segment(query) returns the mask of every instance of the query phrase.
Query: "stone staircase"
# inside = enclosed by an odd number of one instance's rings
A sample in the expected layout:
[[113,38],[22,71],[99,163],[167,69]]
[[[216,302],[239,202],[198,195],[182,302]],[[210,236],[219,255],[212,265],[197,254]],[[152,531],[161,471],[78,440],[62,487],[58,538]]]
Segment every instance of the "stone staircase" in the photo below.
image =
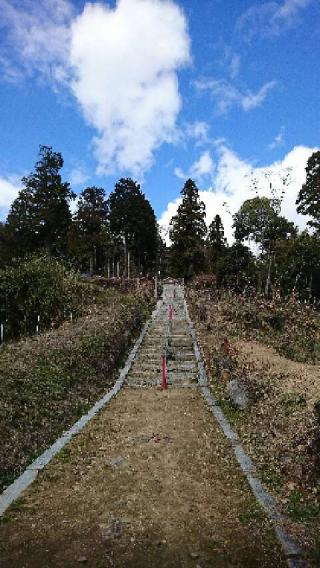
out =
[[[198,374],[197,363],[194,352],[193,343],[186,315],[183,286],[175,284],[164,284],[162,303],[144,339],[126,380],[127,385],[131,387],[144,388],[161,386],[162,378],[162,358],[165,351],[167,360],[167,383],[169,388],[180,387],[195,388],[198,383]],[[169,322],[169,305],[172,305],[172,321]]]

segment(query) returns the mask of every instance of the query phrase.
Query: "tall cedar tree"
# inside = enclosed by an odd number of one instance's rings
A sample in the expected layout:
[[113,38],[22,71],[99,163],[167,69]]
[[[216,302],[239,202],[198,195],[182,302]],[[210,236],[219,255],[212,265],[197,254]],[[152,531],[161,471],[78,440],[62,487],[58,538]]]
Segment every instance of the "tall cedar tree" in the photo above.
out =
[[297,210],[298,212],[309,216],[313,218],[313,219],[307,223],[312,227],[316,228],[317,232],[320,232],[320,151],[316,151],[308,160],[306,170],[306,182],[300,190],[296,203],[298,205]]
[[93,186],[83,190],[79,197],[77,212],[74,216],[72,225],[69,236],[69,249],[72,255],[76,258],[83,269],[88,269],[92,273],[103,268],[103,264],[105,259],[105,250],[110,241],[108,223],[108,207],[104,189]]
[[207,238],[207,242],[208,256],[211,269],[215,271],[215,265],[218,258],[225,250],[227,246],[227,242],[224,233],[224,227],[220,216],[217,214],[211,223],[209,227]]
[[205,204],[200,200],[199,191],[193,180],[189,179],[181,191],[182,201],[175,216],[171,219],[169,235],[172,242],[171,253],[171,269],[174,276],[189,278],[205,269],[204,241],[207,231],[205,221]]
[[39,154],[40,158],[35,167],[35,171],[28,176],[22,177],[23,188],[11,206],[7,221],[7,228],[12,240],[13,254],[19,255],[37,250],[44,247],[48,253],[60,254],[65,250],[67,232],[71,221],[71,214],[68,203],[75,197],[71,190],[69,182],[62,182],[60,171],[63,166],[63,159],[60,153],[53,152],[51,147],[45,146],[40,146]]
[[156,218],[150,203],[142,192],[139,185],[130,178],[122,178],[115,186],[114,190],[110,195],[108,201],[110,229],[112,235],[115,241],[123,241],[125,250],[130,251],[132,259],[138,271],[146,272],[153,269],[156,263],[159,240],[158,235],[158,228]]

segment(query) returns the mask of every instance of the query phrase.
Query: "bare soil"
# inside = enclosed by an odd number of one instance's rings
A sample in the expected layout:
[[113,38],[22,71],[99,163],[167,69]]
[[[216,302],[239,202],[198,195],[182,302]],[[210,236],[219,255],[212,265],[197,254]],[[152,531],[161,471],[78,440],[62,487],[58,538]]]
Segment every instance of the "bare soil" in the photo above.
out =
[[11,509],[0,529],[0,561],[2,568],[62,568],[83,565],[94,567],[158,568],[261,567],[280,567],[286,565],[269,523],[258,506],[234,458],[232,450],[207,408],[199,392],[194,389],[174,389],[164,392],[157,389],[131,389],[127,386],[110,404],[39,476],[37,481]]

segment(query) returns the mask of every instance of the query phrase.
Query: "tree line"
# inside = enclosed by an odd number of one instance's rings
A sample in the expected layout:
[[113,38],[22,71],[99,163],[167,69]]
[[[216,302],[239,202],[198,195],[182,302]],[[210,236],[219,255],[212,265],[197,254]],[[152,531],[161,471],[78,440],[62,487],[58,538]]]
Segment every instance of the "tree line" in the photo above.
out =
[[[168,247],[162,239],[153,208],[138,184],[130,178],[121,178],[108,196],[102,187],[87,187],[76,197],[69,183],[62,180],[63,157],[49,146],[40,146],[39,158],[32,173],[22,179],[23,188],[12,204],[6,222],[0,224],[0,260],[2,265],[9,265],[28,255],[45,251],[48,256],[66,260],[84,272],[104,274],[109,277],[154,274],[160,270],[163,276],[170,275],[187,279],[202,273],[214,274],[218,286],[230,288],[236,291],[251,290],[267,294],[289,294],[293,292],[305,299],[320,298],[320,152],[316,152],[309,158],[306,168],[306,182],[300,190],[296,203],[298,212],[308,216],[308,229],[300,232],[296,226],[281,214],[281,205],[288,183],[288,172],[284,174],[280,188],[271,188],[271,197],[260,197],[257,179],[252,181],[257,195],[245,201],[233,217],[234,243],[230,246],[227,242],[221,217],[217,214],[207,229],[205,220],[206,211],[195,182],[191,179],[187,180],[181,192],[181,203],[170,223],[169,234],[171,243]],[[76,209],[72,214],[70,205],[78,197]]]
[[[215,275],[218,286],[227,287],[239,292],[250,290],[268,295],[274,294],[287,295],[293,293],[303,299],[310,300],[320,297],[320,154],[318,150],[309,158],[306,168],[306,182],[300,189],[296,203],[298,212],[308,216],[308,229],[300,232],[293,222],[281,215],[281,205],[286,189],[289,173],[285,172],[282,178],[282,186],[279,191],[270,184],[272,197],[262,197],[258,195],[259,188],[255,179],[256,196],[244,202],[237,213],[233,215],[234,242],[230,247],[227,242],[221,217],[216,215],[207,230],[205,220],[206,215],[205,206],[199,195],[199,190],[193,180],[189,179],[181,191],[182,199],[176,215],[171,220],[169,233],[172,244],[169,256],[170,271],[174,276],[188,278],[201,273],[211,273]],[[256,250],[254,255],[252,244]]]
[[93,273],[106,273],[110,276],[130,276],[130,269],[140,274],[155,270],[160,240],[159,231],[154,211],[138,184],[130,178],[122,178],[116,184],[114,189],[107,198],[104,188],[94,186],[85,188],[78,197],[76,210],[72,215],[70,206],[77,196],[72,190],[69,183],[62,180],[61,171],[63,164],[62,155],[47,146],[40,146],[39,158],[32,173],[22,178],[23,188],[12,204],[6,222],[0,225],[0,258],[2,265],[11,263],[27,255],[44,252],[51,257],[61,258],[70,261],[82,271]]

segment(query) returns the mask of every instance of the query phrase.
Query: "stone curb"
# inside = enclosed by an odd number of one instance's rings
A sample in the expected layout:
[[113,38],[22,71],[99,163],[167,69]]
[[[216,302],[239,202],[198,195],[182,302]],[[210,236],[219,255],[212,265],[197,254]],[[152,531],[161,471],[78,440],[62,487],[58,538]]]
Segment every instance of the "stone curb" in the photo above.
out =
[[235,433],[225,416],[221,408],[209,389],[207,376],[203,359],[200,350],[195,329],[190,317],[186,300],[184,301],[186,316],[193,341],[195,355],[197,360],[199,372],[199,380],[198,384],[202,394],[206,401],[208,406],[218,422],[226,437],[231,443],[236,459],[242,470],[257,500],[264,510],[271,521],[273,525],[276,536],[283,549],[286,558],[287,564],[290,568],[309,568],[310,564],[303,559],[303,551],[289,535],[283,527],[286,517],[279,512],[277,503],[273,496],[267,492],[258,478],[256,469],[251,459],[245,451],[236,432]]
[[25,470],[11,485],[6,488],[0,496],[0,518],[17,498],[19,498],[23,491],[31,485],[36,478],[39,471],[43,469],[64,446],[88,424],[98,413],[120,390],[123,386],[127,375],[131,367],[143,340],[148,330],[158,313],[162,301],[158,301],[157,305],[150,318],[143,328],[139,337],[130,353],[124,366],[120,372],[117,380],[112,389],[108,392],[90,409],[88,413],[80,418],[69,430],[65,432],[46,450],[28,466]]

